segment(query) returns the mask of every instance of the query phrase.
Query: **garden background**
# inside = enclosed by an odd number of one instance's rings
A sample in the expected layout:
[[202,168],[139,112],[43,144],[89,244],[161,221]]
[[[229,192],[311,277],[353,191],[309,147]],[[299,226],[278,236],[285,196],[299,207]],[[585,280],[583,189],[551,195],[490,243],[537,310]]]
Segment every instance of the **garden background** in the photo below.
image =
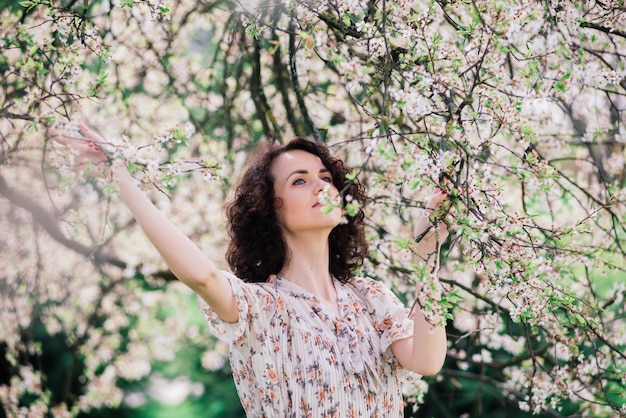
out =
[[47,136],[46,129],[80,118],[107,138],[116,161],[127,164],[155,203],[222,268],[225,237],[222,207],[258,141],[285,141],[297,134],[327,143],[369,190],[367,233],[371,252],[358,274],[382,280],[410,305],[415,282],[430,279],[425,265],[411,265],[412,226],[435,184],[450,191],[452,205],[444,216],[452,232],[440,257],[445,296],[439,307],[448,313],[448,356],[442,373],[405,388],[408,417],[626,416],[626,335],[624,297],[626,290],[626,172],[626,7],[623,1],[498,1],[492,0],[362,1],[78,0],[0,0],[0,404],[0,417],[243,417],[228,368],[227,348],[212,336],[197,308],[194,295],[175,280],[138,229],[110,182],[90,178],[72,168],[72,156]]

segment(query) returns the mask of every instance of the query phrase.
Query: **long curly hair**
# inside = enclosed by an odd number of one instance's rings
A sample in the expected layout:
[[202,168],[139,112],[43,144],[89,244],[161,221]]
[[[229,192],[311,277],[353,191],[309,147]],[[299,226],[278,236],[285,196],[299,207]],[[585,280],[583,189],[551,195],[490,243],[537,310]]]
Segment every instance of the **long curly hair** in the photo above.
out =
[[[359,181],[346,179],[347,170],[342,160],[332,156],[327,148],[321,144],[302,137],[296,137],[285,145],[265,144],[257,153],[252,163],[243,176],[232,199],[226,206],[226,212],[230,240],[226,256],[227,261],[233,273],[246,282],[265,282],[271,274],[276,274],[282,269],[288,255],[285,241],[278,225],[275,207],[274,182],[270,172],[273,161],[283,153],[294,150],[303,150],[319,157],[324,165],[330,172],[334,186],[339,190],[344,206],[347,196],[363,205],[366,200],[365,188]],[[353,216],[346,216],[347,221],[335,226],[329,236],[330,261],[329,259],[330,273],[343,283],[352,277],[352,272],[362,263],[367,251],[367,243],[364,233],[364,212],[360,210]]]

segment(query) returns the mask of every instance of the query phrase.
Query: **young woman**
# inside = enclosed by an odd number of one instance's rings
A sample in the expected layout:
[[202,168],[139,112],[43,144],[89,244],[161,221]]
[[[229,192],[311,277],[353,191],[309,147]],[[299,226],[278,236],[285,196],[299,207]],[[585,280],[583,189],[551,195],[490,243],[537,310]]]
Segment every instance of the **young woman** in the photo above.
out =
[[[284,146],[270,145],[262,149],[244,175],[227,210],[231,242],[226,255],[232,272],[221,271],[150,202],[124,167],[113,167],[113,173],[123,200],[176,277],[196,292],[201,309],[215,334],[230,345],[230,359],[237,390],[248,417],[400,417],[404,414],[401,390],[402,371],[409,370],[424,375],[436,374],[442,367],[446,351],[446,329],[429,324],[420,309],[409,311],[390,290],[377,281],[352,276],[366,253],[362,210],[352,217],[342,214],[341,205],[348,196],[362,203],[366,197],[361,183],[347,180],[343,161],[332,157],[323,145],[301,138],[296,138]],[[107,160],[98,145],[103,139],[81,124],[81,138],[74,138],[52,130],[52,135],[59,142],[71,146],[82,160],[98,166]],[[447,234],[444,226],[427,233],[420,245],[420,255],[425,258],[434,253]],[[426,206],[433,211],[446,197],[445,191],[436,190]],[[415,235],[422,235],[433,224],[423,215],[415,227]],[[323,211],[323,199],[333,199],[339,203],[329,214]]]

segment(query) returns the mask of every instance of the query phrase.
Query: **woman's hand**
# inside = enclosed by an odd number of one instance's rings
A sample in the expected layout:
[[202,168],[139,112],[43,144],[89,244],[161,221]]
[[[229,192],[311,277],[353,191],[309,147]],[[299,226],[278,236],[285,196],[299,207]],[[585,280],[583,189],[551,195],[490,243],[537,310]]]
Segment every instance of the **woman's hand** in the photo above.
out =
[[437,209],[441,203],[442,202],[448,197],[447,192],[447,191],[437,188],[435,188],[435,189],[428,201],[425,209],[428,210],[433,211]]
[[82,121],[77,121],[77,129],[66,128],[59,130],[53,128],[49,128],[48,132],[53,140],[70,148],[71,152],[74,156],[74,167],[79,170],[87,168],[90,172],[94,171],[102,173],[105,167],[110,163],[110,159],[107,155],[106,148],[111,146],[102,137],[88,128]]
[[415,237],[417,242],[420,242],[426,233],[434,228],[439,242],[443,242],[449,234],[447,222],[443,219],[449,210],[451,201],[449,199],[447,191],[436,187],[432,195],[428,200],[424,209],[423,215],[414,228]]
[[[176,277],[204,299],[221,318],[228,322],[236,322],[239,316],[237,304],[229,281],[195,244],[162,213],[158,209],[140,188],[123,164],[112,166],[113,180],[118,185],[120,198],[132,213],[140,227]],[[69,147],[75,158],[75,167],[79,169],[86,167],[89,169],[95,168],[102,174],[110,161],[108,149],[114,150],[112,144],[106,142],[102,137],[85,126],[81,121],[76,126],[60,130],[50,129],[49,132],[53,140]]]

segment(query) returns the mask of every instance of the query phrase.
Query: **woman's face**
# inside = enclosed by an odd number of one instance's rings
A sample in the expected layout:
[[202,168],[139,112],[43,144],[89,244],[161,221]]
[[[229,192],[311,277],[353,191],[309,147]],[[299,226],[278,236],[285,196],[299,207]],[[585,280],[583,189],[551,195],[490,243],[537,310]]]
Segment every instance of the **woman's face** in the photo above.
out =
[[279,226],[284,232],[291,233],[327,229],[329,231],[341,222],[341,209],[336,207],[327,215],[322,212],[323,203],[319,201],[320,193],[328,193],[329,197],[335,199],[339,194],[332,181],[332,176],[319,157],[315,155],[302,150],[291,150],[280,155],[273,161],[270,172],[274,180],[274,192],[276,200],[276,209]]

